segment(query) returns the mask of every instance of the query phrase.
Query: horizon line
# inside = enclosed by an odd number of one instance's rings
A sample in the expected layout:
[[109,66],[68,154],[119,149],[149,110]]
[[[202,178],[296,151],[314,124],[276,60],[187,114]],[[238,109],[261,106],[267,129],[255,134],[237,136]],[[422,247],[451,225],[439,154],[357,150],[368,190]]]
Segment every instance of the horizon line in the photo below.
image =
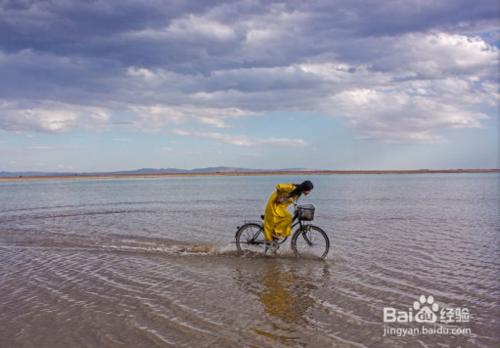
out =
[[46,179],[73,179],[77,178],[81,179],[104,178],[149,178],[168,177],[191,176],[249,176],[306,174],[313,175],[332,175],[339,174],[343,175],[356,174],[446,174],[461,173],[465,174],[470,173],[500,173],[500,168],[461,168],[457,169],[416,169],[410,170],[406,169],[378,170],[266,170],[244,171],[220,171],[194,172],[190,171],[182,172],[139,173],[102,172],[86,173],[82,172],[78,173],[67,173],[32,172],[37,174],[23,176],[22,173],[29,174],[30,172],[12,172],[0,171],[0,173],[12,173],[17,175],[11,176],[0,176],[0,181]]

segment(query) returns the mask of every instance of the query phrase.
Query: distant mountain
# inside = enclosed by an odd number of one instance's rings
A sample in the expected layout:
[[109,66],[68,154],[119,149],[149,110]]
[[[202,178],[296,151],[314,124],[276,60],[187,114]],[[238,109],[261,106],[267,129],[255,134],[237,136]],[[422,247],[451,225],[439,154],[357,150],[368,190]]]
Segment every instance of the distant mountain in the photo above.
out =
[[217,166],[217,167],[196,168],[188,170],[187,169],[169,168],[143,168],[135,170],[116,171],[108,172],[39,172],[35,171],[17,172],[0,171],[0,177],[21,177],[44,176],[87,176],[110,175],[140,175],[163,174],[181,174],[198,173],[202,174],[207,173],[234,173],[257,172],[271,172],[294,171],[304,171],[309,169],[292,168],[271,170],[267,169],[257,169],[234,167]]

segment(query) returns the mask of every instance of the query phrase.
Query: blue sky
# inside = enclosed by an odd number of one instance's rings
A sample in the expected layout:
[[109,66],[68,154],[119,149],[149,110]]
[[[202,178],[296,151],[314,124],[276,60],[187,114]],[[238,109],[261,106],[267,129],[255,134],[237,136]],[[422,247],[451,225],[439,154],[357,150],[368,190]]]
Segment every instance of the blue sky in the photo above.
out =
[[496,1],[295,1],[178,1],[174,2],[125,0],[118,5],[112,1],[19,1],[0,1],[0,170],[97,171],[158,167],[194,168],[219,165],[256,168],[381,169],[458,168],[498,168],[498,33],[498,5]]

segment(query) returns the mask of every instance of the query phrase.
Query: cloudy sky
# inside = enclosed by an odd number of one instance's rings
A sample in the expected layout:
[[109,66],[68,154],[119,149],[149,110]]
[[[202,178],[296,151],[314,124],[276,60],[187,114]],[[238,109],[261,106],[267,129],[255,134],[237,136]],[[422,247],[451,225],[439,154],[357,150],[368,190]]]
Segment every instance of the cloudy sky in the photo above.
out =
[[77,0],[0,0],[0,170],[88,171],[162,167],[190,168],[221,165],[260,168],[394,169],[498,167],[498,6],[496,0],[399,0],[243,1]]

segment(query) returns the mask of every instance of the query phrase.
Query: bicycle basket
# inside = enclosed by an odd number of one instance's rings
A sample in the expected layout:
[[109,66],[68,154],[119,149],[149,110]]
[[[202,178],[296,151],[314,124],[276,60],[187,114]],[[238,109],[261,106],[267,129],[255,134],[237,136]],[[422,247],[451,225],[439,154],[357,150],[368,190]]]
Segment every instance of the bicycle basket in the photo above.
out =
[[307,221],[312,221],[314,218],[315,209],[314,205],[310,204],[303,204],[305,205],[301,205],[297,206],[297,211],[298,217],[300,220]]

